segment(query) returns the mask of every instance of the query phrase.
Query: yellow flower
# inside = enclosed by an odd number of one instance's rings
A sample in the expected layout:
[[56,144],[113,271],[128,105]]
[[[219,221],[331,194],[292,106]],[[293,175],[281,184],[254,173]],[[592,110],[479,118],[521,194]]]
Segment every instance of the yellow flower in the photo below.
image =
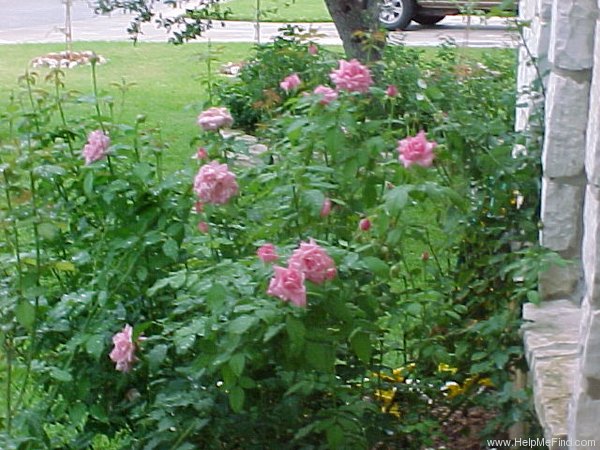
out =
[[464,393],[464,389],[457,383],[452,381],[450,381],[445,383],[445,385],[440,389],[447,394],[448,398],[454,398],[459,395],[463,393]]
[[388,413],[396,417],[396,418],[400,418],[401,417],[400,408],[399,404],[395,403],[390,407],[388,411],[385,411]]
[[447,372],[452,374],[456,374],[458,370],[457,368],[449,366],[448,364],[444,363],[439,363],[438,368],[438,372]]
[[390,376],[386,374],[382,373],[373,372],[372,375],[375,378],[379,378],[384,381],[389,382],[394,382],[398,381],[397,379]]
[[491,379],[489,378],[483,378],[477,381],[480,386],[490,387],[494,387],[494,385]]
[[377,400],[383,403],[383,408],[388,407],[392,405],[394,398],[396,390],[396,388],[394,388],[390,390],[378,390],[380,389],[375,390],[375,394],[374,395]]
[[397,368],[392,371],[392,374],[395,380],[396,381],[402,383],[400,382],[404,382],[405,378],[403,375],[404,371],[404,368]]

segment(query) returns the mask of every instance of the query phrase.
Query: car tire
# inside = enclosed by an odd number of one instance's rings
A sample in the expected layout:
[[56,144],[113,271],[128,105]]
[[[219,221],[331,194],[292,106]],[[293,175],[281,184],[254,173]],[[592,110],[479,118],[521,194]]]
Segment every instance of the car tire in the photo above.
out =
[[383,0],[380,8],[379,19],[382,26],[389,30],[405,29],[409,25],[415,14],[416,6],[414,0]]
[[416,22],[422,25],[427,25],[431,26],[436,24],[445,18],[445,15],[424,15],[418,14],[412,19]]

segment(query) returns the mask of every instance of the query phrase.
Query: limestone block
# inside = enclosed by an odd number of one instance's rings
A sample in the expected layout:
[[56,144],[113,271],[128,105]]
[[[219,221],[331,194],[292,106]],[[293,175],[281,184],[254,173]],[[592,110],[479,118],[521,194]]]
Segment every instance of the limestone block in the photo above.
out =
[[536,13],[541,20],[549,22],[552,16],[553,0],[537,0],[537,8]]
[[531,20],[535,14],[536,10],[536,6],[537,1],[527,0],[519,0],[519,19],[526,20]]
[[567,433],[567,424],[568,408],[572,393],[572,383],[578,363],[577,352],[578,344],[580,313],[579,308],[571,302],[566,300],[544,301],[540,305],[526,304],[523,308],[523,318],[528,321],[522,327],[526,356],[529,364],[534,394],[534,402],[537,414],[544,431],[545,438],[551,441],[555,439],[564,439]]
[[578,287],[581,280],[581,269],[580,265],[577,261],[573,261],[565,267],[552,266],[545,272],[539,275],[539,293],[541,298],[545,300],[553,300],[561,298],[571,298],[575,300],[579,297]]
[[585,385],[586,394],[593,398],[600,401],[600,311],[595,310],[591,310],[589,315],[582,319],[587,322],[586,326],[581,328],[586,330],[585,335],[582,335],[583,351],[581,358],[581,376],[586,380]]
[[568,70],[578,70],[591,69],[593,61],[594,32],[598,9],[597,0],[558,0],[553,2],[552,17],[552,28],[549,55],[550,62],[560,68]]
[[[592,309],[600,309],[600,254],[599,250],[600,240],[600,196],[598,188],[592,186],[588,186],[586,191],[584,211],[584,229],[582,249],[582,258],[584,277],[586,289],[586,299]],[[600,327],[598,332],[600,336]]]
[[[588,121],[585,163],[588,181],[596,186],[600,187],[600,51],[596,51],[595,60],[590,93],[590,107]],[[596,48],[600,49],[600,22],[599,20],[595,38]]]
[[523,318],[527,321],[522,328],[524,338],[526,359],[532,364],[536,356],[551,357],[577,354],[579,341],[580,316],[581,312],[580,308],[571,301],[563,300],[542,301],[539,305],[528,303],[523,306]]
[[571,406],[568,429],[570,439],[572,440],[573,444],[577,441],[591,441],[595,441],[596,445],[572,445],[569,450],[598,450],[598,445],[600,445],[600,439],[598,431],[598,419],[600,416],[600,400],[593,399],[582,390],[575,393]]
[[541,244],[551,249],[563,253],[563,256],[570,257],[579,255],[581,240],[581,228],[583,205],[583,196],[584,190],[583,186],[577,186],[559,183],[548,179],[544,177],[542,181],[542,194],[541,217],[543,224],[543,228],[541,232]]
[[532,22],[532,32],[537,35],[537,41],[535,46],[531,48],[532,54],[537,58],[536,62],[538,66],[540,75],[546,79],[549,74],[551,66],[548,58],[551,30],[551,23],[537,19]]
[[515,131],[522,132],[526,130],[528,125],[529,119],[529,108],[525,107],[521,108],[517,108],[516,112],[515,125]]
[[585,156],[585,141],[589,102],[590,84],[588,80],[581,81],[553,72],[549,76],[546,104],[545,121],[546,133],[544,143],[543,162],[544,172],[547,177],[573,177],[583,173]]

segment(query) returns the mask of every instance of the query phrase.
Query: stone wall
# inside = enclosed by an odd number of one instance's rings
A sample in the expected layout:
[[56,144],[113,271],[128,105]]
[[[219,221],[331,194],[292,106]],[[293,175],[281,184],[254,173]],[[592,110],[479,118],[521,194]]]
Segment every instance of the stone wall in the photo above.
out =
[[[521,47],[518,78],[521,100],[517,115],[517,129],[528,133],[532,145],[543,144],[542,158],[543,172],[540,242],[545,246],[557,252],[571,263],[564,267],[554,267],[540,277],[541,306],[525,305],[524,317],[533,322],[524,326],[524,337],[532,378],[536,409],[547,438],[573,439],[572,449],[600,448],[600,316],[600,51],[599,0],[520,0],[520,17],[527,25],[523,33],[524,43]],[[583,439],[596,439],[597,446],[575,446],[574,441]],[[556,442],[555,448],[565,448]]]

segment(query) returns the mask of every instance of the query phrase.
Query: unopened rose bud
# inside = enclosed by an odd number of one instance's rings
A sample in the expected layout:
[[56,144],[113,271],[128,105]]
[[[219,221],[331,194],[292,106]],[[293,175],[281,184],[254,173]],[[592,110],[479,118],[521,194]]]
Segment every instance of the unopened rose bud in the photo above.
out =
[[199,147],[197,150],[196,154],[194,157],[194,158],[199,160],[206,159],[208,156],[206,149],[203,147]]
[[368,231],[371,227],[371,223],[369,219],[365,218],[364,218],[360,220],[359,225],[360,230],[364,231]]
[[203,221],[198,223],[198,230],[203,233],[208,233],[209,229],[209,226],[207,222],[206,222]]
[[386,92],[386,95],[389,97],[395,97],[397,96],[399,92],[396,86],[394,85],[388,85]]
[[330,214],[332,206],[331,200],[330,199],[326,197],[323,202],[320,214],[321,217],[326,217]]

